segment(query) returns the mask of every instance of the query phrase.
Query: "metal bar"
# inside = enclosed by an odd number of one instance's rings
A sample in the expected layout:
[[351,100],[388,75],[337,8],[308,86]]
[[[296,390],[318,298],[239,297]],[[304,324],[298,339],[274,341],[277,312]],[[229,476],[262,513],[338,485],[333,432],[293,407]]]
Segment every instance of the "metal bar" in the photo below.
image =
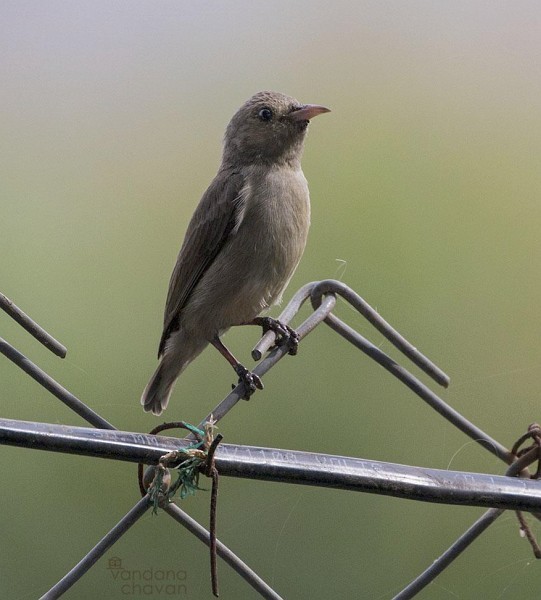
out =
[[[320,306],[323,296],[338,294],[359,312],[364,317],[401,352],[439,384],[447,388],[451,378],[411,344],[387,322],[365,300],[349,287],[341,282],[334,280],[323,280],[309,283],[302,287],[295,295],[278,318],[282,322],[289,323],[307,298],[311,297],[314,310]],[[275,340],[275,333],[267,332],[253,349],[252,354],[254,360],[259,360],[264,352],[272,346]]]
[[448,387],[450,380],[449,376],[445,373],[411,344],[388,323],[360,296],[349,287],[341,282],[334,280],[324,280],[316,284],[311,293],[312,304],[316,309],[320,304],[323,295],[331,293],[339,294],[343,298],[361,314],[389,341],[401,352],[435,381],[444,387]]
[[399,593],[393,597],[393,600],[409,600],[414,597],[428,585],[456,559],[463,552],[468,548],[470,544],[486,530],[506,510],[500,509],[489,509],[486,513],[475,522],[463,535],[457,542],[438,558],[432,562],[431,566]]
[[55,585],[39,599],[42,600],[56,600],[76,583],[105,553],[138,519],[144,515],[147,510],[152,506],[148,496],[145,496],[128,512],[88,554]]
[[[467,435],[510,465],[514,458],[507,448],[472,423],[446,403],[429,388],[381,350],[333,314],[328,314],[325,319],[326,324],[397,378],[445,418]],[[313,282],[306,285],[298,291],[279,317],[281,321],[288,323],[298,311],[306,299],[311,295],[312,303],[319,310],[331,298],[328,294],[338,293],[358,310],[388,339],[417,365],[445,388],[449,383],[449,377],[408,342],[374,311],[365,301],[346,285],[334,280],[326,280],[321,282]],[[273,345],[275,337],[274,332],[268,332],[253,349],[254,359],[261,355]],[[285,350],[276,349],[268,358],[285,354]]]
[[[227,444],[221,444],[216,453],[216,465],[221,475],[253,479],[301,484],[380,494],[429,502],[501,508],[534,512],[541,512],[541,483],[532,480],[485,474],[438,470],[363,459],[287,450]],[[101,457],[155,465],[163,455],[170,451],[188,447],[188,440],[135,433],[0,419],[0,443],[46,450]]]
[[[317,282],[312,282],[305,285],[298,290],[277,319],[288,325],[293,318],[297,314],[304,303],[310,296],[312,290]],[[252,357],[255,361],[259,361],[264,353],[275,343],[276,336],[273,331],[267,331],[262,337],[252,351]],[[320,322],[318,321],[314,326]]]
[[114,426],[87,406],[73,394],[63,387],[51,377],[31,361],[2,338],[0,338],[0,352],[61,401],[88,422],[96,427],[104,429],[114,429]]
[[67,351],[66,347],[59,342],[19,308],[8,298],[4,294],[0,293],[0,309],[3,310],[29,333],[43,345],[56,355],[63,359],[66,355]]
[[[446,419],[475,441],[509,464],[515,459],[508,449],[471,422],[445,402],[429,388],[381,350],[329,311],[324,322],[332,329],[392,374]],[[380,317],[378,313],[350,288],[343,283],[333,280],[308,283],[298,291],[279,317],[281,321],[288,323],[298,311],[306,299],[311,296],[312,303],[316,311],[325,306],[334,293],[338,293],[364,316],[394,345],[432,378],[445,387],[449,384],[449,378],[446,374],[415,348],[385,321]],[[267,332],[253,350],[254,358],[263,354],[274,342],[275,336],[273,332]],[[287,351],[279,348],[272,352],[266,360],[270,359],[277,355],[283,356]],[[314,317],[315,313],[304,322],[306,323]],[[320,323],[319,319],[314,319],[315,324]],[[255,373],[260,374],[256,367]],[[228,401],[229,395],[223,402]]]
[[[226,546],[221,542],[217,540],[217,554],[242,577],[264,598],[270,600],[281,600],[281,597],[262,579],[239,558]],[[172,503],[163,505],[162,509],[205,544],[209,547],[209,532],[175,504]]]
[[[336,303],[336,299],[332,295],[324,298],[320,307],[316,310],[301,324],[297,330],[300,340],[305,337],[320,323],[321,323],[330,312]],[[243,396],[245,392],[242,384],[239,384],[201,421],[200,426],[207,422],[211,421],[216,422],[223,418],[236,404]],[[252,371],[261,377],[267,372],[281,359],[289,352],[286,347],[277,347]],[[189,434],[186,439],[194,439],[193,434]],[[302,288],[296,296],[297,297],[306,288]]]
[[509,464],[513,461],[513,456],[508,449],[481,429],[472,423],[461,414],[445,402],[429,388],[369,341],[332,314],[324,321],[335,331],[370,357],[397,378],[447,420],[479,444]]

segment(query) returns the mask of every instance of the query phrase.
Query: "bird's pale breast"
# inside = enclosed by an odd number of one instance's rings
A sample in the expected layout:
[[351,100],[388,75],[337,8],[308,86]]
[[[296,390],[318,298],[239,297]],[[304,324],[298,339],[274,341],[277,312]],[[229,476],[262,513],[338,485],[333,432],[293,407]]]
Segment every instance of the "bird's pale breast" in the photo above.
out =
[[185,311],[185,322],[205,330],[207,336],[252,319],[270,306],[280,301],[281,295],[297,266],[305,247],[310,221],[309,193],[306,180],[300,168],[276,168],[269,169],[252,168],[246,174],[246,184],[242,192],[245,202],[234,230],[220,254],[199,283]]

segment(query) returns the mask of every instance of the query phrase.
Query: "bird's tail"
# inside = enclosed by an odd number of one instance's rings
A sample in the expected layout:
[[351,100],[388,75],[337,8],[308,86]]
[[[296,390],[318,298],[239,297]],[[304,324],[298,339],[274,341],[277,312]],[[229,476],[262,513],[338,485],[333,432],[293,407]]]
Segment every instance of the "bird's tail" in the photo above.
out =
[[172,364],[171,357],[166,355],[163,356],[161,361],[143,392],[141,399],[141,404],[146,412],[151,412],[155,415],[160,415],[166,408],[168,404],[170,396],[177,378],[187,365],[187,363],[176,365]]

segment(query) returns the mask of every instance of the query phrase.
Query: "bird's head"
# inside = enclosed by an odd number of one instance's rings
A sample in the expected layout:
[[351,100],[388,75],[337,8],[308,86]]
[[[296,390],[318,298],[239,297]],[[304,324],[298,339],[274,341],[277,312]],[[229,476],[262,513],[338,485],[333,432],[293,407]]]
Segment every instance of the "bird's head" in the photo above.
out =
[[294,163],[300,161],[304,139],[310,118],[329,111],[327,107],[310,104],[302,104],[293,98],[278,92],[263,91],[252,96],[234,115],[227,128],[224,141],[224,162],[230,165],[237,166],[258,163]]

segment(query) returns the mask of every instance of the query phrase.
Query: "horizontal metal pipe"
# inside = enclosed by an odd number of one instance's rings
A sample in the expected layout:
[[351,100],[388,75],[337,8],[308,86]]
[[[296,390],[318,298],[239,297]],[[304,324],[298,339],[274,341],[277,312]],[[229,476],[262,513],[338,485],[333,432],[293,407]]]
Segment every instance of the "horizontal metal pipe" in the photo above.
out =
[[[220,444],[216,453],[216,466],[222,475],[235,477],[301,484],[380,494],[422,501],[541,512],[541,483],[533,480],[485,474],[440,470],[375,461],[364,459],[288,450],[228,444]],[[185,448],[189,442],[173,438],[136,433],[11,420],[0,418],[0,443],[38,449],[101,457],[156,465],[161,456],[172,450]]]

